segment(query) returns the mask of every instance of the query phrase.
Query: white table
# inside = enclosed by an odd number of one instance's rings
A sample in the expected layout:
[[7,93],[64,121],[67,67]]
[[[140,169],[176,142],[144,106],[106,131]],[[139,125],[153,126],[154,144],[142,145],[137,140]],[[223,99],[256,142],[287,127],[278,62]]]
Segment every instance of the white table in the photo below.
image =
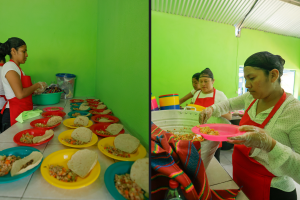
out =
[[[88,186],[80,189],[72,190],[58,188],[50,184],[43,178],[39,169],[29,176],[18,181],[5,184],[0,184],[0,200],[21,200],[54,199],[80,199],[84,200],[103,199],[113,200],[114,199],[110,194],[107,189],[104,182],[104,174],[107,168],[112,164],[117,161],[106,156],[99,151],[96,144],[86,149],[94,150],[98,155],[98,160],[101,167],[101,171],[99,177],[95,182]],[[18,146],[18,145],[13,142],[13,138],[15,134],[23,130],[32,128],[29,122],[43,117],[41,116],[24,121],[24,124],[17,123],[4,132],[0,134],[0,150]],[[60,133],[69,129],[62,124],[54,129],[54,136],[52,140],[45,144],[35,147],[43,153],[44,158],[56,151],[70,148],[63,145],[58,141],[58,136]],[[51,106],[57,106],[64,107],[63,111],[67,114],[70,112],[70,100],[66,100],[62,99],[58,104]],[[49,106],[39,106],[38,109],[42,109]],[[70,118],[66,115],[63,119]],[[125,133],[129,133],[125,128]],[[103,138],[98,136],[99,140]],[[85,97],[80,99],[86,99]]]

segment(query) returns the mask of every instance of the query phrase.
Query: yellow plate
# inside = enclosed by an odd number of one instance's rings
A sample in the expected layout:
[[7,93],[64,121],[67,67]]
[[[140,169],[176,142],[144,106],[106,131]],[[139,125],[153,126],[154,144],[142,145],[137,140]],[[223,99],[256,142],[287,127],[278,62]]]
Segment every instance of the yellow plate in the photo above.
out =
[[107,156],[112,158],[116,160],[127,161],[134,161],[138,159],[143,158],[146,156],[146,151],[145,147],[144,147],[140,144],[136,152],[132,154],[130,154],[130,158],[126,158],[113,155],[109,153],[103,148],[106,146],[114,146],[114,141],[115,137],[108,137],[101,139],[98,143],[98,147],[101,152]]
[[77,148],[82,148],[91,146],[97,143],[98,141],[98,136],[94,133],[93,133],[91,141],[89,143],[82,145],[73,145],[68,143],[63,140],[63,139],[67,138],[71,138],[71,135],[74,130],[68,130],[63,132],[58,136],[58,138],[59,142],[64,145],[67,146]]
[[[75,118],[70,118],[65,120],[64,119],[63,123],[66,127],[73,128],[80,128],[75,126],[74,125],[73,127]],[[89,122],[87,126],[83,126],[85,127],[89,127],[93,125],[93,123],[90,119]]]
[[78,177],[76,182],[64,182],[60,181],[53,177],[49,175],[49,166],[52,165],[59,165],[64,167],[68,169],[67,162],[71,159],[72,155],[78,151],[78,149],[66,149],[58,151],[57,151],[51,154],[45,158],[40,167],[42,176],[46,181],[54,186],[61,188],[68,189],[76,189],[88,186],[89,185],[96,181],[98,177],[100,174],[101,168],[98,160],[95,166],[85,178]]

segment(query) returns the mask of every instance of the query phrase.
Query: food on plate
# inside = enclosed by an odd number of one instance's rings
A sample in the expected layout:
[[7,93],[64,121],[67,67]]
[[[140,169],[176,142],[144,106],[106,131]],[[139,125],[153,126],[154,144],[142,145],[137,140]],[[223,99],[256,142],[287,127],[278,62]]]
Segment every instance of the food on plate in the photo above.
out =
[[83,102],[83,100],[77,99],[72,99],[74,100],[70,100],[74,103],[79,102]]
[[71,104],[74,106],[79,106],[81,105],[74,103],[76,104]]
[[130,200],[143,200],[144,198],[144,192],[143,192],[141,187],[136,183],[133,181],[131,179],[129,174],[119,175],[116,174],[115,177],[115,186],[118,191],[125,199]]
[[211,135],[219,135],[219,132],[214,130],[215,129],[211,129],[208,127],[204,127],[196,126],[199,127],[201,133]]
[[63,140],[68,143],[72,145],[83,145],[88,143],[86,142],[82,142],[82,141],[71,138],[64,138]]
[[44,135],[40,136],[37,136],[33,138],[33,143],[39,143],[48,139],[54,135],[54,131],[52,130],[46,130]]
[[174,139],[175,141],[182,140],[189,140],[193,142],[196,141],[204,141],[204,138],[200,135],[198,135],[194,133],[188,133],[186,134],[174,134]]
[[[82,105],[82,103],[78,109],[80,110],[88,110],[90,107],[86,105]],[[77,110],[77,109],[73,108],[76,110]]]
[[4,156],[0,156],[0,177],[3,176],[7,175],[11,169],[14,162],[17,160],[22,159],[18,156],[17,158],[15,155],[11,155],[7,156],[3,155]]
[[92,137],[92,133],[93,134],[91,130],[85,127],[79,127],[81,128],[77,128],[72,132],[71,137],[71,141],[72,139],[75,145],[85,144],[91,141]]
[[105,117],[102,117],[95,119],[99,122],[112,122],[115,120],[110,120],[110,119]]
[[113,112],[109,109],[103,111],[102,112],[92,111],[90,112],[95,115],[96,114],[107,114],[111,112]]
[[81,116],[81,114],[80,113],[76,113],[76,112],[71,115],[74,117]]
[[96,165],[97,161],[97,154],[93,151],[86,149],[82,150],[78,150],[75,154],[72,155],[71,160],[69,160],[67,164],[69,169],[71,170],[82,178],[85,178],[94,167]]
[[23,133],[20,139],[20,142],[28,144],[32,144],[33,142],[33,140],[34,136],[30,134],[27,132],[24,134]]
[[36,122],[35,127],[49,127],[45,124],[41,123],[37,123]]
[[95,106],[89,106],[93,109],[102,109],[106,108],[106,105],[102,104]]
[[144,159],[139,159],[134,162],[131,168],[130,172],[130,176],[131,180],[135,182],[137,184],[148,194],[149,194],[149,158],[142,158]]
[[73,172],[69,169],[64,168],[63,166],[55,165],[50,165],[49,170],[49,174],[58,180],[65,182],[76,182],[77,180],[78,175]]
[[89,104],[85,102],[85,103],[80,104],[83,106],[88,106]]
[[96,130],[96,133],[103,135],[113,135],[111,133],[105,130]]
[[114,146],[118,149],[125,152],[130,153],[130,154],[135,152],[138,148],[140,144],[140,141],[136,138],[133,136],[129,134],[121,134],[117,136],[116,136],[114,140]]
[[123,129],[123,125],[121,124],[113,124],[109,125],[106,129],[107,132],[111,133],[111,135],[115,135],[119,134],[122,129]]
[[24,159],[16,160],[13,164],[11,170],[11,176],[15,176],[23,173],[33,168],[38,165],[41,161],[43,157],[42,153],[37,151],[33,151],[31,154],[23,158]]
[[126,158],[130,158],[130,154],[119,149],[118,149],[115,147],[108,145],[109,146],[105,146],[104,149],[109,153],[113,155]]
[[89,118],[85,116],[77,116],[74,121],[74,126],[78,127],[87,126],[89,122]]
[[50,127],[55,125],[58,124],[63,120],[61,116],[54,116],[50,118],[47,122],[47,126],[49,126]]

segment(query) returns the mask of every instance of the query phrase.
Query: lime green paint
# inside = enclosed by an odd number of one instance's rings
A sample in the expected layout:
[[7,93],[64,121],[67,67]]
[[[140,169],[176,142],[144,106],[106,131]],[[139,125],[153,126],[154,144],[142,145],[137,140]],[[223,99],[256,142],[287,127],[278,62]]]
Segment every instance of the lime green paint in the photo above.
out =
[[[213,71],[215,80],[214,87],[224,92],[228,98],[237,97],[238,83],[238,69],[239,65],[243,65],[244,61],[252,54],[261,51],[268,51],[274,54],[280,55],[286,60],[285,69],[296,69],[295,97],[298,97],[300,77],[299,73],[300,59],[300,39],[259,31],[244,29],[242,30],[240,39],[235,37],[235,30],[233,26],[207,21],[175,15],[152,11],[151,18],[152,22],[151,29],[151,79],[151,91],[153,96],[156,96],[157,100],[159,95],[178,93],[181,98],[187,94],[192,90],[192,82],[191,78],[193,74],[201,71],[207,67]],[[191,101],[187,101],[184,105]]]
[[96,82],[96,96],[107,105],[131,133],[139,139],[144,146],[148,149],[149,145],[149,53],[149,24],[148,1],[133,0],[129,1],[118,0],[116,1],[99,1],[98,8],[98,30]]
[[35,0],[26,1],[20,0],[9,1],[5,0],[0,0],[1,10],[0,14],[1,26],[0,42],[4,42],[10,37],[17,37],[21,38],[26,42],[29,56],[27,62],[20,66],[26,74],[32,76],[32,81],[46,81],[48,84],[56,80],[55,73],[71,73],[77,75],[76,84],[75,96],[95,96],[95,82],[97,39],[97,0],[62,0],[45,0],[47,1]]

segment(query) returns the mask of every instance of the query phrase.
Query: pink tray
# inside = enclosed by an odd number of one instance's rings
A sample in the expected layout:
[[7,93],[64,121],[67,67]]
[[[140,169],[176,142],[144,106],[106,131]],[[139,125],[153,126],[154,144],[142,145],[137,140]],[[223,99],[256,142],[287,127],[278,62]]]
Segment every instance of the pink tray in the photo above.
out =
[[246,132],[241,132],[237,129],[240,127],[236,125],[226,124],[205,124],[201,125],[198,126],[202,127],[208,127],[215,130],[219,132],[219,135],[209,135],[200,133],[200,131],[199,127],[196,126],[192,128],[192,132],[193,132],[200,135],[205,139],[212,141],[228,141],[227,137],[232,137],[244,134]]

